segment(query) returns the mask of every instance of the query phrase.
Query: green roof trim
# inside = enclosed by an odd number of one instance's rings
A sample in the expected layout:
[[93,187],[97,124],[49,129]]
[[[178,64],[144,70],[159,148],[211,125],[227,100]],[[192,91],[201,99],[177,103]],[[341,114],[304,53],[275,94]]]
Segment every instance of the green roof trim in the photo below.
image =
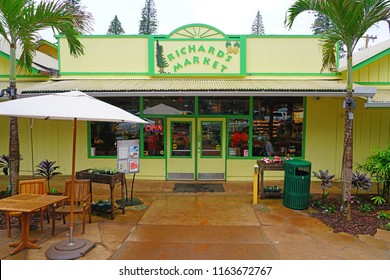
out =
[[388,49],[383,51],[361,62],[354,66],[353,65],[353,69],[354,71],[359,69],[374,62],[375,61],[380,59],[385,56],[390,54],[390,48]]
[[116,76],[120,75],[125,76],[147,76],[150,74],[147,72],[60,72],[59,74],[63,76],[106,76],[104,75],[111,76]]

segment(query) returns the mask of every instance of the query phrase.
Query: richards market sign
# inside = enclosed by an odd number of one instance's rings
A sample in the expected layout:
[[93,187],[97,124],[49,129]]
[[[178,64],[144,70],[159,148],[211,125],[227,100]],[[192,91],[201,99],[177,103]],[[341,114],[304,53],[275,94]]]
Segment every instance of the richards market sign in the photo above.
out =
[[168,41],[155,40],[154,49],[154,65],[152,73],[155,75],[193,75],[241,75],[242,66],[241,61],[245,61],[243,58],[244,52],[240,40],[231,40],[193,40],[189,41],[177,40]]

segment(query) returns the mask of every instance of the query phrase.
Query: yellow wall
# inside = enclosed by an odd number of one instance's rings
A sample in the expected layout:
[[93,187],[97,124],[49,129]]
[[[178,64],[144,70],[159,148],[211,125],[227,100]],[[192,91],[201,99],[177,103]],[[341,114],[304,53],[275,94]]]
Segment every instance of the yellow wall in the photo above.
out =
[[322,58],[320,50],[318,46],[318,38],[310,37],[301,38],[273,37],[270,38],[266,37],[249,37],[246,42],[247,46],[247,73],[320,73],[322,62]]
[[[125,36],[118,38],[111,38],[91,36],[92,37],[82,37],[81,41],[85,47],[85,54],[77,58],[77,62],[75,62],[75,57],[71,56],[65,39],[60,38],[60,72],[68,74],[75,73],[84,73],[89,76],[98,73],[148,73],[148,38],[144,37],[131,37]],[[316,73],[320,74],[322,58],[320,50],[318,47],[319,39],[315,37],[289,37],[283,36],[261,37],[253,37],[249,36],[246,39],[246,73]],[[165,46],[164,51],[165,56],[177,48],[179,49],[190,44],[197,42],[196,40],[191,40],[179,41],[160,41]],[[220,49],[225,49],[224,42],[216,41],[211,45],[222,46]],[[237,55],[233,57],[235,62],[241,58]],[[192,66],[193,72],[200,71],[196,67]],[[184,63],[178,60],[169,63],[172,65],[177,62]],[[233,67],[235,72],[238,73],[237,69]],[[240,52],[245,50],[241,47]],[[230,69],[224,72],[229,73]]]
[[131,38],[127,37],[115,38],[104,38],[92,37],[88,38],[82,37],[81,41],[85,48],[84,51],[84,55],[77,58],[71,56],[66,40],[62,38],[60,39],[60,72],[65,72],[78,73],[83,72],[88,75],[90,73],[114,73],[112,72],[121,73],[144,73],[148,71],[148,38]]
[[390,82],[390,55],[387,55],[364,66],[353,72],[353,81],[356,82]]

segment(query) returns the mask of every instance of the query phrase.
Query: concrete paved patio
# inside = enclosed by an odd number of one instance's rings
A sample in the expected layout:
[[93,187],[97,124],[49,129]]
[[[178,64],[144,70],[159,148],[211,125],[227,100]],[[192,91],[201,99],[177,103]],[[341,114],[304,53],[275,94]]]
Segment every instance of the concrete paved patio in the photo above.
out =
[[[135,180],[135,196],[144,202],[143,207],[128,206],[125,215],[117,208],[114,221],[108,216],[94,216],[91,224],[87,223],[85,235],[81,235],[81,223],[76,215],[74,238],[87,239],[96,243],[96,247],[79,260],[263,260],[390,260],[390,232],[379,230],[375,236],[354,236],[344,233],[333,233],[331,229],[316,219],[309,216],[309,210],[295,210],[284,207],[281,199],[261,199],[257,205],[252,205],[252,182],[224,182],[225,193],[203,193],[193,194],[172,192],[174,182]],[[31,238],[38,238],[41,249],[25,249],[14,255],[9,254],[12,249],[8,244],[20,239],[20,229],[12,229],[12,239],[7,239],[6,230],[0,230],[0,260],[47,260],[45,253],[54,244],[67,239],[68,224],[64,225],[59,221],[56,225],[56,235],[51,237],[51,224],[45,223],[45,229],[42,235],[39,230],[31,230]],[[105,199],[110,195],[106,185],[93,184],[93,200]],[[321,192],[319,185],[312,182],[311,192]],[[267,184],[282,186],[282,182],[267,182]],[[115,192],[115,197],[120,198],[119,187]],[[128,181],[130,191],[131,180]],[[60,178],[56,183],[61,184]]]

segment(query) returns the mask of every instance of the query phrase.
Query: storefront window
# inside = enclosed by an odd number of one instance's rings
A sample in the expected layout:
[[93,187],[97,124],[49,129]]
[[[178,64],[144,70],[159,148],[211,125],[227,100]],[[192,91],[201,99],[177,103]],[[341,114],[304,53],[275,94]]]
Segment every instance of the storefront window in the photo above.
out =
[[201,155],[204,157],[220,157],[221,155],[221,144],[222,122],[218,121],[201,121],[202,136]]
[[145,97],[143,105],[144,106],[143,113],[145,115],[194,115],[194,97]]
[[303,127],[304,109],[302,97],[284,98],[254,98],[253,114],[252,149],[252,154],[254,157],[261,156],[271,156],[275,155],[282,156],[302,156],[302,143]]
[[199,114],[202,115],[249,115],[249,97],[226,97],[222,98],[209,96],[211,97],[199,97]]
[[243,119],[238,118],[236,119],[228,119],[228,127],[229,133],[228,131],[229,147],[229,157],[248,157],[249,147],[248,149],[249,137],[249,133],[248,129],[249,125],[249,121],[247,118]]
[[164,118],[149,118],[150,124],[145,126],[144,131],[144,156],[149,157],[164,157]]
[[190,157],[191,155],[191,122],[187,122],[183,121],[184,122],[172,122],[171,125],[171,129],[172,137],[171,141],[172,145],[171,149],[172,153],[172,157]]
[[[140,125],[131,123],[122,123],[100,122],[90,122],[90,134],[91,156],[117,156],[117,149],[116,144],[117,140],[121,140],[140,139]],[[137,115],[139,114],[139,98],[124,97],[122,98],[112,97],[110,98],[98,98],[103,101],[123,109]]]

